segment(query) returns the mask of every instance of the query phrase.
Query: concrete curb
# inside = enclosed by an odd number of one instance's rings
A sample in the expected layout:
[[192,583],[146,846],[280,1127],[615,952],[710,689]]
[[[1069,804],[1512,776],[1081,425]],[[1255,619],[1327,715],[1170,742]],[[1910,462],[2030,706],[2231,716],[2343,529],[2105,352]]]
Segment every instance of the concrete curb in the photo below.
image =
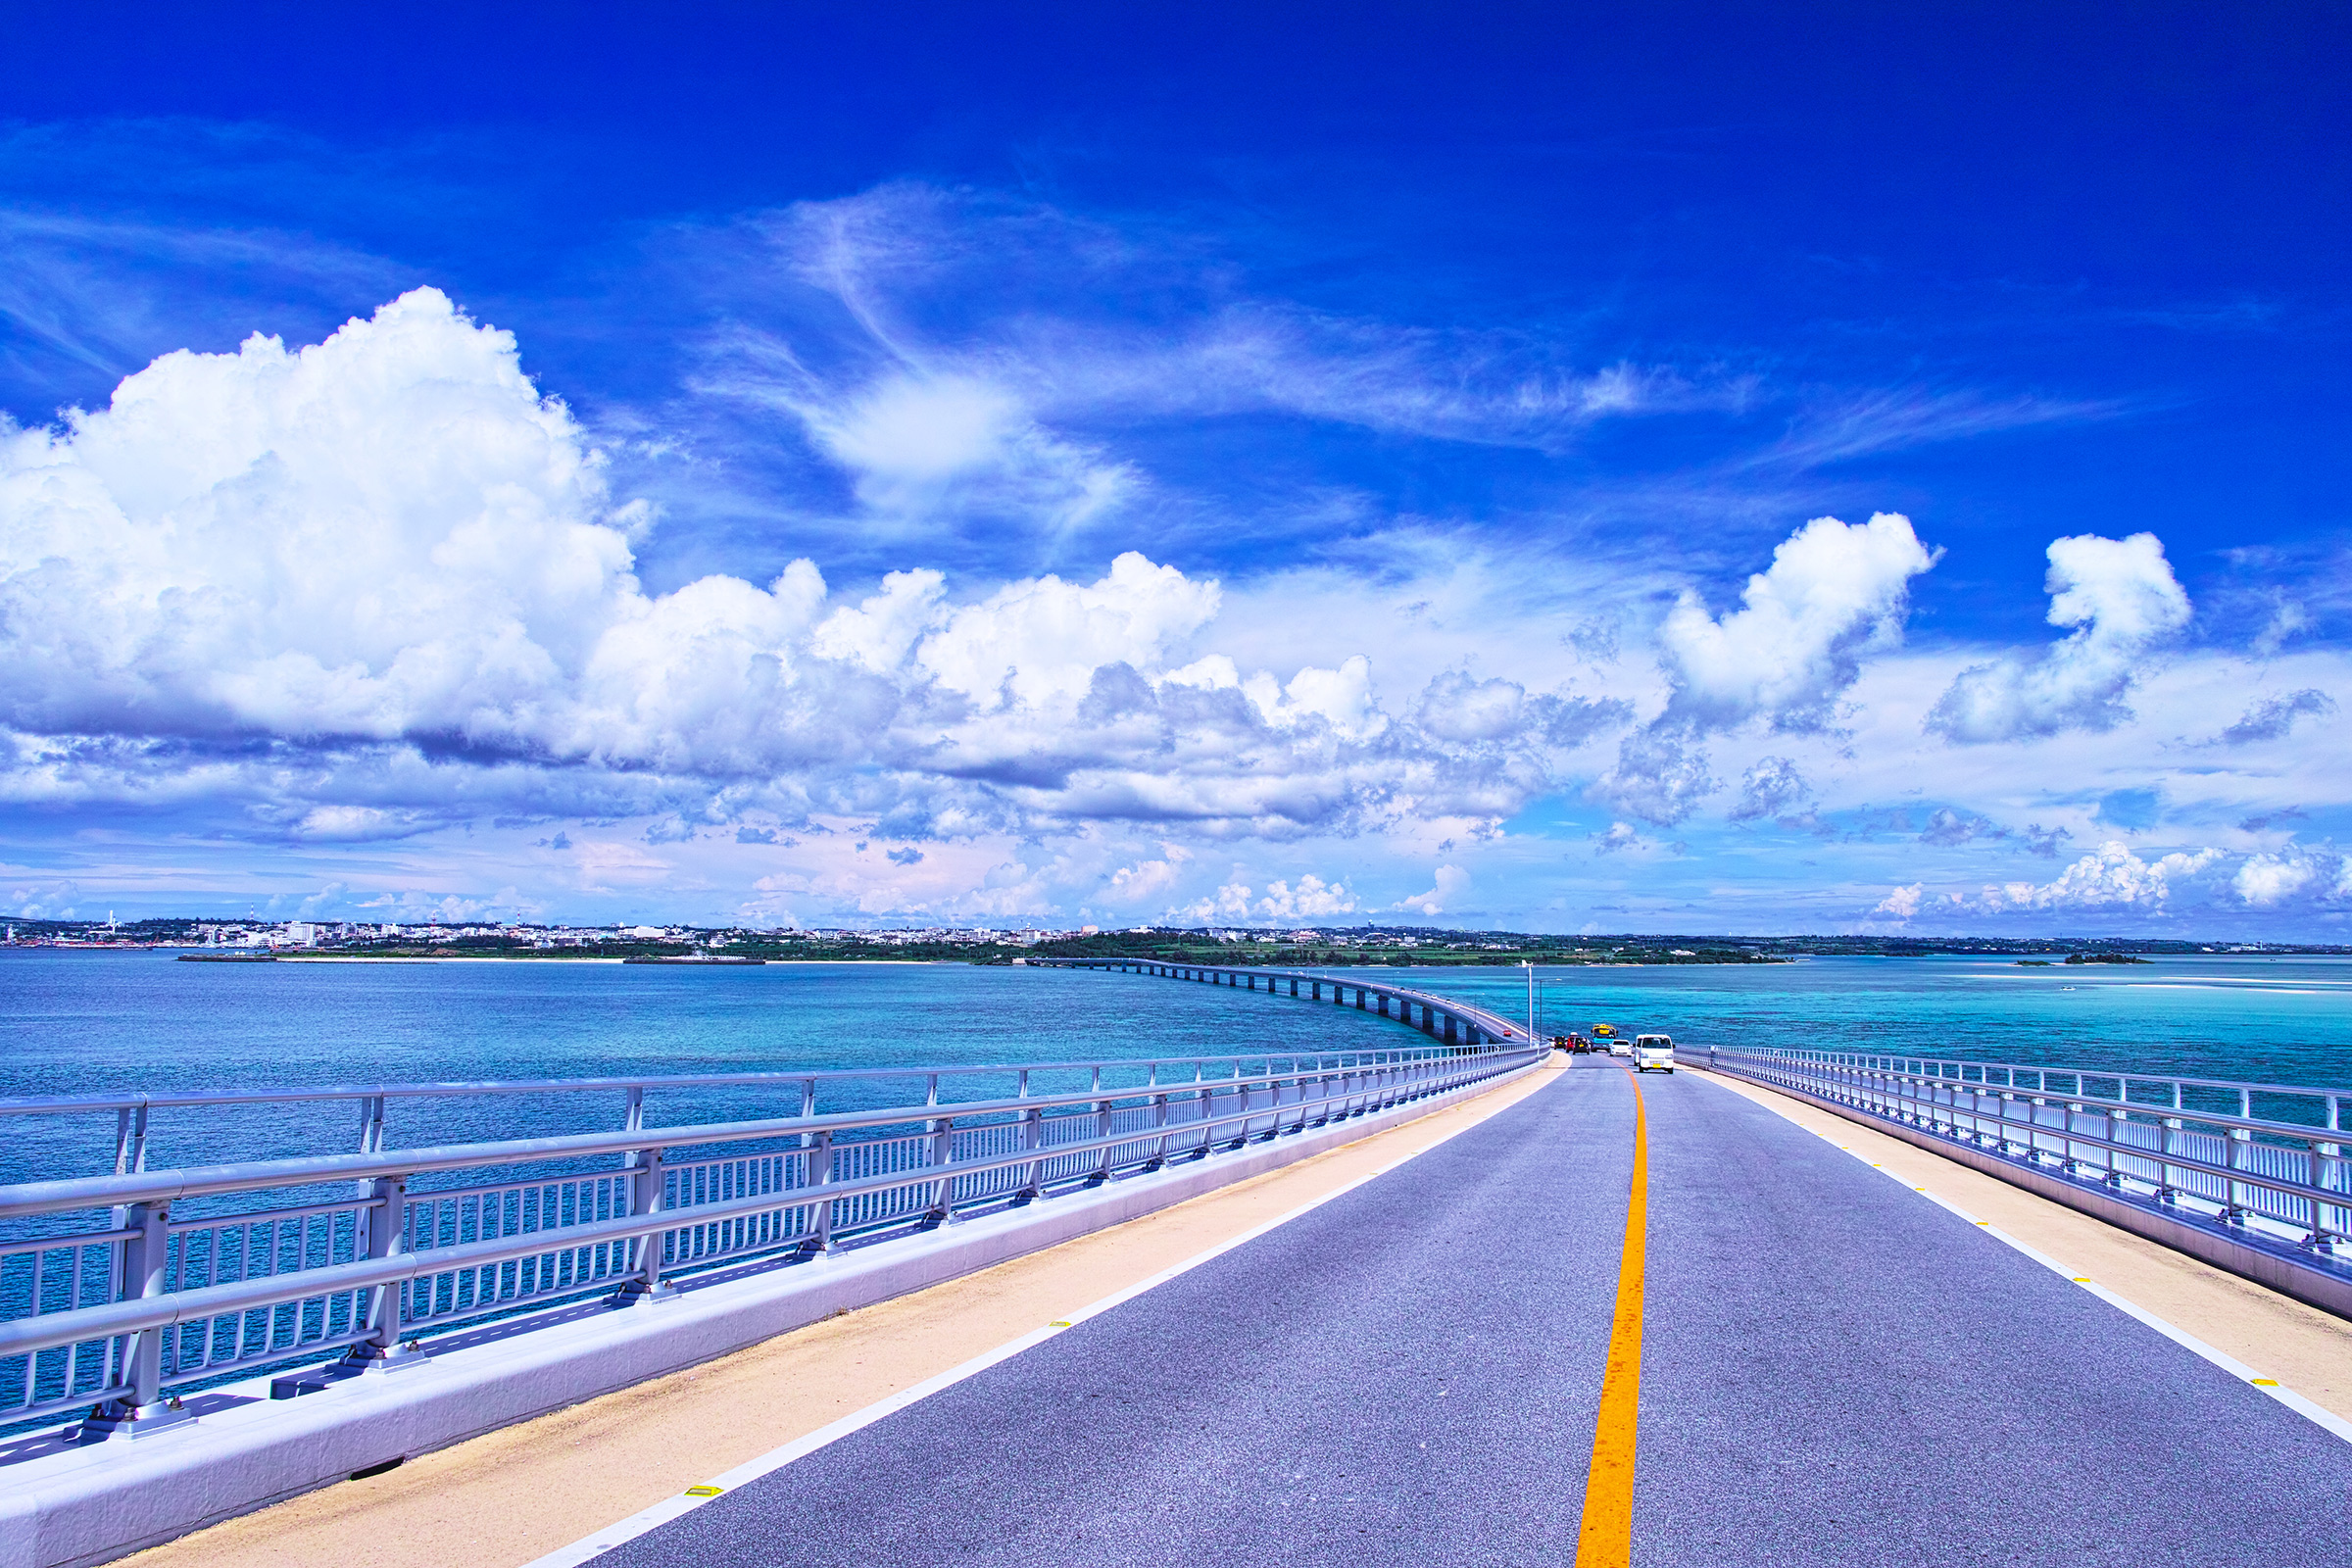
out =
[[1544,1064],[1538,1061],[1380,1113],[831,1257],[691,1289],[671,1300],[587,1314],[514,1337],[432,1355],[430,1362],[396,1372],[353,1378],[297,1400],[245,1403],[144,1438],[61,1450],[0,1470],[0,1568],[86,1568],[347,1478],[712,1359],[831,1315],[928,1288],[1124,1222],[1408,1122],[1517,1081]]
[[1827,1098],[1749,1076],[1731,1067],[1718,1065],[1704,1070],[1802,1102],[2035,1194],[2040,1197],[2341,1317],[2352,1318],[2352,1273],[2323,1268],[2277,1249],[2245,1241],[2098,1188],[1925,1132]]

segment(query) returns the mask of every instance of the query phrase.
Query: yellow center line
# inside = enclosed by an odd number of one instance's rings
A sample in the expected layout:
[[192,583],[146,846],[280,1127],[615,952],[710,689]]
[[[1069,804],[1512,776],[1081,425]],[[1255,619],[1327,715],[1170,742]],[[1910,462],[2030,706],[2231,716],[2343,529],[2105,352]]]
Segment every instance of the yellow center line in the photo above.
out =
[[1637,1076],[1626,1071],[1637,1100],[1631,1186],[1616,1299],[1574,1568],[1630,1568],[1641,1356],[1646,1201],[1646,1117]]

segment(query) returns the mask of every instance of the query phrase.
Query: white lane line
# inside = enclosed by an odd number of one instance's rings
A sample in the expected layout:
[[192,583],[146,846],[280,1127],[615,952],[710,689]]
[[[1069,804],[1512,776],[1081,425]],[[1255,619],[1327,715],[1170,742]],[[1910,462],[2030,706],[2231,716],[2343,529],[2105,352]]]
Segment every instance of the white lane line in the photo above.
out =
[[692,1488],[525,1564],[523,1568],[575,1568],[626,1542],[653,1531],[734,1489],[772,1472],[1023,1352],[1064,1331],[1244,1246],[1390,1172],[1488,1119],[1483,1117],[1433,1142],[1403,1153],[1395,1161],[1084,1307],[931,1378],[914,1385]]
[[[2352,1443],[2352,1424],[2200,1340],[2085,1276],[2082,1276],[2029,1245],[1929,1190],[1904,1181],[1911,1190],[2064,1278],[2225,1372],[2249,1385],[2341,1440]],[[1814,1134],[1894,1180],[1905,1180],[1827,1133]]]

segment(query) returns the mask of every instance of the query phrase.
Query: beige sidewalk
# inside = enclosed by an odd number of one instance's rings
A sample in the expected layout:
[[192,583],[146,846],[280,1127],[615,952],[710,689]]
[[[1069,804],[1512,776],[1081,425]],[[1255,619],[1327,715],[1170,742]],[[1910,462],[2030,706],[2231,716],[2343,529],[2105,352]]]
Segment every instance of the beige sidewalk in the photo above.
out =
[[799,1330],[717,1360],[411,1460],[388,1473],[340,1484],[221,1524],[124,1559],[143,1568],[383,1568],[463,1562],[477,1568],[514,1568],[1186,1260],[1469,1128],[1550,1083],[1556,1066],[1423,1118],[1146,1217],[933,1288]]

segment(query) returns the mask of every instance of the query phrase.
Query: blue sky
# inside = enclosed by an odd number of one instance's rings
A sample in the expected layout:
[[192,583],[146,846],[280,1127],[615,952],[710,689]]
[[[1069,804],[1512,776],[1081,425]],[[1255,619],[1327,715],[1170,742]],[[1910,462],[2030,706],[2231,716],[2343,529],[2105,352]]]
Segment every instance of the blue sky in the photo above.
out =
[[2119,931],[2336,939],[2352,893],[2345,745],[2348,125],[2347,22],[2332,8],[89,8],[13,5],[0,117],[0,897],[11,909],[848,923],[1414,920],[1560,929]]

